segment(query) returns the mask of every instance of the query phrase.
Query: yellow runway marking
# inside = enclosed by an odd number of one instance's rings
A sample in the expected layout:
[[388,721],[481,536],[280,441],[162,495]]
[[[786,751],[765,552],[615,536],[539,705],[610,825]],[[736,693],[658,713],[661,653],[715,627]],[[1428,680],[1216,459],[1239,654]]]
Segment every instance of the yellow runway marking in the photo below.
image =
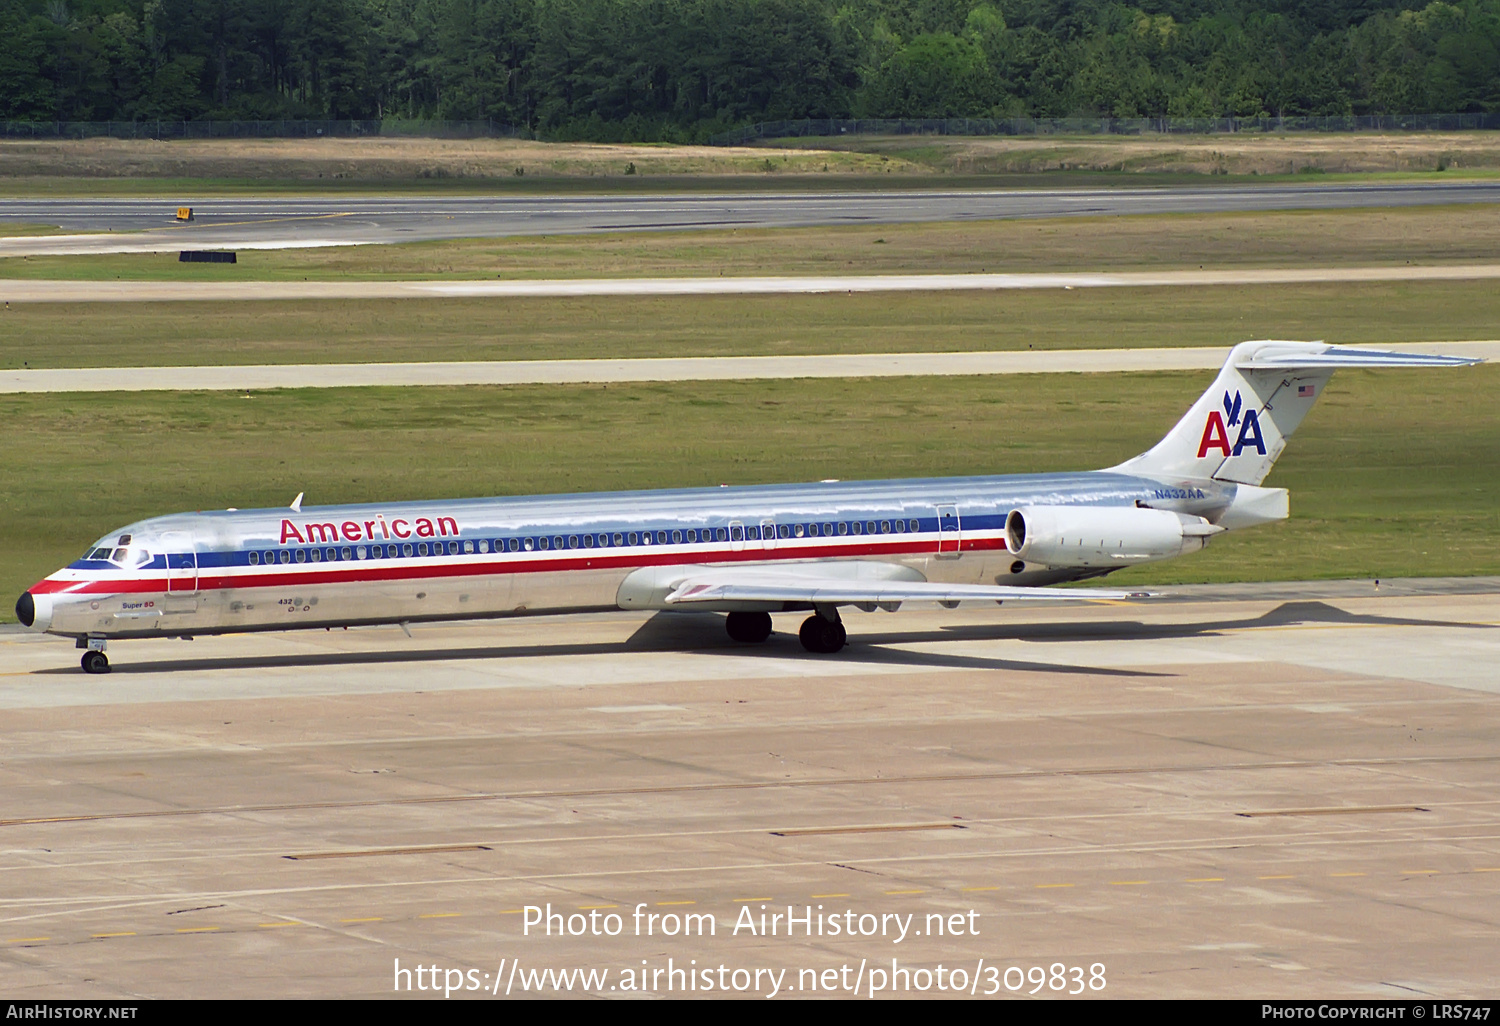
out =
[[1210,882],[1224,882],[1226,878],[1218,877],[1213,878],[1191,878],[1186,881],[1191,883]]
[[1077,884],[1069,883],[1054,883],[1050,884],[1041,884],[1035,885],[1037,889],[1070,888],[1075,887]]
[[1363,872],[1342,872],[1340,873],[1336,873],[1328,874],[1332,877],[1362,877],[1368,875]]
[[1473,870],[1475,872],[1500,872],[1500,867],[1479,867]]
[[982,887],[975,887],[961,888],[961,892],[969,892],[992,891],[1002,889],[998,886],[986,886]]
[[1134,886],[1145,885],[1149,883],[1149,881],[1143,880],[1136,880],[1132,881],[1110,881],[1110,886]]
[[849,897],[849,893],[832,893],[828,894],[813,894],[809,896],[814,899],[823,898],[834,898]]
[[524,909],[512,909],[502,910],[497,914],[522,914],[524,911]]
[[7,940],[6,943],[14,944],[19,943],[40,942],[50,940],[50,937],[32,937],[30,938],[18,938]]

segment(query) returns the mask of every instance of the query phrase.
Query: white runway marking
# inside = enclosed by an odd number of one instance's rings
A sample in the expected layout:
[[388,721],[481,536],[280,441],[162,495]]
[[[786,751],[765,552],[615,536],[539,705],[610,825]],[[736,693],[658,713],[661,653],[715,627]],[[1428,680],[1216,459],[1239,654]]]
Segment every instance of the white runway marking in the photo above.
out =
[[[978,352],[466,362],[30,369],[0,371],[0,393],[111,391],[210,390],[248,391],[265,389],[426,385],[441,386],[592,383],[1046,373],[1075,373],[1218,369],[1227,351],[1219,346],[1178,348]],[[1402,350],[1500,360],[1500,340],[1401,343]]]

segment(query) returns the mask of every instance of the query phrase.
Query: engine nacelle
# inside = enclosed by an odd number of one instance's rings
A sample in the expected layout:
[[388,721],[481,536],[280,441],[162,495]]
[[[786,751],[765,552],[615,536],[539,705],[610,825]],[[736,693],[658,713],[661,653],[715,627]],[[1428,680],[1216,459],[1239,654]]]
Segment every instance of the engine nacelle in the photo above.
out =
[[1117,567],[1164,559],[1203,549],[1211,536],[1225,530],[1202,518],[1163,510],[1134,507],[1088,507],[1040,506],[1012,510],[1006,521],[1006,540],[1009,551],[1024,562],[1059,568],[1089,568]]

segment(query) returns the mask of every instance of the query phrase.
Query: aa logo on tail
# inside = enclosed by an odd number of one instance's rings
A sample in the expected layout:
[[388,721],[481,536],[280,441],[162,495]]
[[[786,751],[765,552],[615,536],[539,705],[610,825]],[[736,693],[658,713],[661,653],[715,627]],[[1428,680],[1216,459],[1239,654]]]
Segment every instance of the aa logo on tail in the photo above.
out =
[[1232,446],[1229,441],[1225,418],[1216,409],[1209,412],[1202,435],[1197,455],[1202,459],[1211,448],[1220,451],[1224,457],[1239,456],[1246,446],[1253,446],[1259,455],[1266,456],[1266,449],[1259,423],[1257,411],[1253,407],[1242,410],[1242,395],[1237,390],[1232,398],[1226,389],[1223,401],[1228,426],[1239,426],[1238,436]]

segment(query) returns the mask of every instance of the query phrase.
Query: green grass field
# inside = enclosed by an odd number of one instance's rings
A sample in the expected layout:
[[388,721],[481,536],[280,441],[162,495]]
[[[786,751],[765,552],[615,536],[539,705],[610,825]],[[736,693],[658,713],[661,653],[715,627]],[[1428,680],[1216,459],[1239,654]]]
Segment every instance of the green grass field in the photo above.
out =
[[[284,505],[301,490],[310,506],[361,501],[811,480],[1065,470],[1107,466],[1150,446],[1212,378],[1208,372],[546,387],[292,390],[245,397],[230,393],[78,394],[0,397],[0,539],[0,596],[9,597],[76,556],[95,538],[136,518],[190,509]],[[1121,583],[1500,574],[1500,368],[1484,366],[1469,371],[1342,372],[1300,430],[1268,484],[1292,489],[1293,520],[1217,540],[1206,553],[1115,575]]]
[[996,272],[1056,270],[1340,266],[1491,262],[1500,254],[1500,205],[1479,205],[1412,208],[1014,220],[813,228],[653,232],[463,240],[395,245],[241,252],[237,264],[182,264],[176,257],[192,231],[164,230],[150,236],[161,241],[163,254],[0,258],[0,278],[181,281],[494,279]]
[[1494,338],[1500,333],[1500,291],[1492,281],[1339,285],[753,296],[568,298],[132,304],[16,304],[0,313],[0,368],[469,360],[1053,349],[1176,346],[1226,346],[1251,338],[1307,338],[1346,344]]

